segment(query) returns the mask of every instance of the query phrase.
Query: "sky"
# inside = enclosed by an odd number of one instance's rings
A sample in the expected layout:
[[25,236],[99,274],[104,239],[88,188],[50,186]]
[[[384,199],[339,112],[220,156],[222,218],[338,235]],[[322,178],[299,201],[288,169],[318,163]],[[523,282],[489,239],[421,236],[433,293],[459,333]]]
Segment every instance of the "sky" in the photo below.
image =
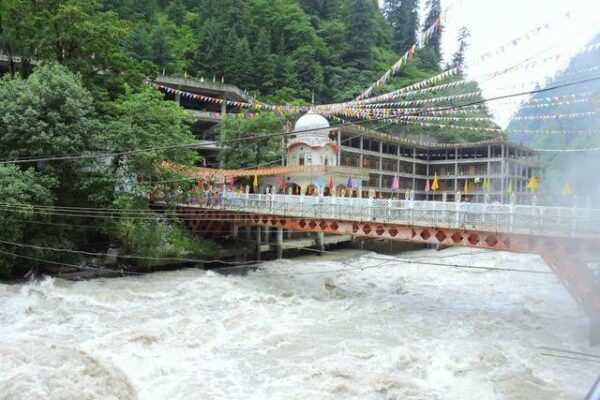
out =
[[[442,6],[447,12],[442,44],[445,59],[450,60],[457,47],[457,34],[459,27],[467,26],[471,33],[470,46],[466,56],[467,77],[478,81],[483,89],[485,98],[531,90],[538,84],[567,67],[570,58],[600,31],[600,0],[442,0]],[[518,108],[518,101],[513,100],[504,102],[492,102],[488,103],[497,123],[504,127],[508,124],[511,115]],[[517,46],[509,45],[501,52],[481,62],[479,56],[489,51],[495,50],[539,26],[543,27],[539,32],[521,41]],[[529,69],[521,68],[507,74],[490,79],[489,74],[512,66],[536,55],[537,65],[531,65],[528,61]],[[560,59],[549,61],[542,60],[559,55]],[[424,8],[420,14],[426,14]]]

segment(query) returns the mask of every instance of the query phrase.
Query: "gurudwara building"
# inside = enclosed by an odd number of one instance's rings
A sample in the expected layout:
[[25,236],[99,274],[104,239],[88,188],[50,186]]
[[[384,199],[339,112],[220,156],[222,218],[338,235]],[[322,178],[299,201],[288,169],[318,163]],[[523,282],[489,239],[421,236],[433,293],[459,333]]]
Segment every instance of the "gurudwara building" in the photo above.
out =
[[[316,194],[359,197],[400,198],[410,197],[423,200],[456,200],[502,202],[515,201],[522,204],[532,203],[532,195],[527,189],[527,183],[532,176],[540,177],[540,155],[535,151],[511,142],[496,140],[476,143],[440,144],[411,141],[400,135],[387,134],[352,125],[332,127],[325,117],[310,111],[296,119],[292,134],[285,137],[283,167],[277,175],[260,177],[258,191],[282,192],[307,195]],[[166,99],[176,101],[183,107],[190,110],[197,121],[193,129],[197,137],[202,140],[201,153],[210,166],[218,166],[219,147],[216,138],[216,127],[228,113],[241,113],[239,103],[248,101],[247,95],[234,86],[180,78],[162,77],[154,81],[165,93]]]

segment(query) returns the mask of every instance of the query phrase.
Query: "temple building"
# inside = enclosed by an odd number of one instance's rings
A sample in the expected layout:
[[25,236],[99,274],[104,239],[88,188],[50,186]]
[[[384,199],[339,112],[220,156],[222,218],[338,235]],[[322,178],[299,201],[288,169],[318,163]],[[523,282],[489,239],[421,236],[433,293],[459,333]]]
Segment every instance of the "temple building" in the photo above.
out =
[[[335,127],[323,116],[310,111],[296,119],[293,131],[287,138],[285,145],[285,165],[259,172],[259,192],[281,192],[309,195],[316,193],[328,196],[332,191],[337,195],[362,197],[373,196],[380,198],[413,198],[417,200],[456,200],[459,195],[461,200],[474,201],[507,202],[512,201],[528,205],[534,200],[526,185],[532,176],[541,179],[540,154],[532,149],[503,140],[492,140],[474,143],[442,144],[410,140],[401,132],[397,135],[382,133],[351,124]],[[204,82],[187,78],[159,77],[153,83],[164,92],[167,100],[176,101],[197,119],[193,130],[202,143],[200,151],[206,167],[218,168],[219,147],[216,127],[229,112],[241,115],[244,111],[240,104],[250,101],[247,95],[235,86],[212,82]]]

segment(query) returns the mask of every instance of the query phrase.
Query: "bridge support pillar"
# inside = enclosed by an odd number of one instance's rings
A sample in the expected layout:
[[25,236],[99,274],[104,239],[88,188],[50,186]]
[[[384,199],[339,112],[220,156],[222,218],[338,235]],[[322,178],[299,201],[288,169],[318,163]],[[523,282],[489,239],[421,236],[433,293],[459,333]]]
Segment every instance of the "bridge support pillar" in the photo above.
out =
[[590,339],[592,345],[600,345],[600,283],[589,267],[587,258],[574,256],[565,251],[559,251],[544,253],[542,257],[565,286],[573,297],[589,317],[590,321],[591,334]]
[[283,257],[283,228],[279,227],[278,226],[277,231],[276,247],[277,255],[277,259],[282,259]]
[[268,244],[270,241],[270,228],[269,226],[265,226],[264,229],[264,243]]
[[318,232],[317,235],[316,242],[317,248],[319,251],[318,255],[320,256],[323,255],[324,250],[324,233],[322,232]]
[[230,224],[230,235],[233,240],[234,240],[238,239],[239,235],[239,227],[238,223],[234,222]]
[[256,261],[261,261],[261,239],[262,237],[261,226],[256,226]]

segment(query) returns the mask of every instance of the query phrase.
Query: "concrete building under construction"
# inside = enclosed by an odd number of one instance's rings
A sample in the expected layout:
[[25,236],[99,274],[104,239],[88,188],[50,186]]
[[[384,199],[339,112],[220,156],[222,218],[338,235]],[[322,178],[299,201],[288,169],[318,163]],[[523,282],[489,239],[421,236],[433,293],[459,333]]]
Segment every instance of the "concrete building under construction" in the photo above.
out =
[[[539,154],[533,150],[507,141],[490,141],[474,143],[446,144],[432,144],[409,140],[400,132],[396,135],[377,132],[353,125],[330,126],[326,119],[319,115],[309,113],[300,117],[296,124],[295,132],[286,137],[284,161],[286,165],[301,166],[326,166],[326,171],[320,181],[327,183],[335,175],[335,186],[345,185],[342,179],[351,178],[354,186],[353,195],[364,197],[371,195],[382,198],[397,197],[403,198],[412,192],[415,199],[454,201],[459,193],[462,199],[476,202],[484,200],[485,193],[489,202],[508,202],[511,197],[518,203],[529,203],[533,200],[526,187],[528,181],[534,174],[539,180],[541,167]],[[227,114],[243,112],[236,103],[249,101],[248,96],[235,86],[184,78],[160,77],[153,82],[164,91],[167,100],[176,101],[197,119],[192,129],[201,142],[200,150],[206,166],[218,167],[219,148],[216,128]],[[301,186],[309,178],[312,184],[317,177],[295,172],[286,177],[288,186]],[[436,175],[440,187],[436,190],[428,190]],[[399,184],[397,190],[393,189],[395,176]],[[343,178],[345,173],[356,175]]]

